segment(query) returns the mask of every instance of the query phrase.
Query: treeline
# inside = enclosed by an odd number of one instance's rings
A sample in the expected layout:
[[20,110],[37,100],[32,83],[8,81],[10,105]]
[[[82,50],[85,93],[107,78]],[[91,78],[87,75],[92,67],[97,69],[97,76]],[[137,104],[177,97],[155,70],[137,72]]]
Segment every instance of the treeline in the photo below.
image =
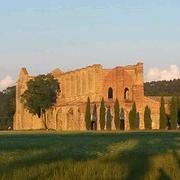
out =
[[175,80],[165,81],[166,80],[162,81],[158,81],[146,82],[144,85],[145,91],[145,95],[148,96],[180,96],[180,79],[173,79]]
[[11,87],[10,87],[5,90],[1,92],[0,93],[0,129],[12,129],[13,125],[13,118],[15,113],[16,105],[15,97],[16,95],[16,90],[15,86]]
[[[103,130],[108,130],[108,131],[112,130],[112,122],[114,119],[114,123],[116,130],[125,130],[125,118],[124,109],[120,108],[120,104],[117,98],[113,107],[108,106],[107,109],[105,105],[104,99],[102,99],[100,107],[100,129]],[[161,99],[159,125],[159,129],[161,130],[170,129],[175,130],[180,128],[180,98],[178,97],[172,97],[170,104],[170,114],[166,114],[164,98],[162,97]],[[91,105],[90,98],[88,98],[86,107],[85,118],[86,129],[89,130],[97,130],[97,118],[98,120],[97,114],[96,103],[93,108],[93,112],[91,115]],[[140,129],[140,120],[139,113],[136,108],[136,103],[134,102],[128,116],[129,124],[129,129],[132,130],[136,130]],[[144,129],[148,130],[152,130],[152,125],[151,110],[149,106],[146,106],[144,110]],[[111,115],[113,110],[114,112],[114,117]]]

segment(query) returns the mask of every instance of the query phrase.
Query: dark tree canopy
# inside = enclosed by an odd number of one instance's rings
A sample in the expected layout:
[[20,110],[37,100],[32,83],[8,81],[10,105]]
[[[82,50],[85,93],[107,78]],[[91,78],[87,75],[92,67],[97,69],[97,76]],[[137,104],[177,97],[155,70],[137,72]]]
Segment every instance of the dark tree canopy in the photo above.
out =
[[90,99],[88,96],[86,107],[85,117],[86,129],[89,130],[91,129],[91,110]]
[[144,125],[145,129],[149,129],[147,130],[152,129],[152,125],[151,112],[150,108],[147,106],[145,107],[144,116]]
[[58,80],[54,78],[51,74],[47,74],[49,75],[40,75],[31,80],[27,83],[27,90],[23,93],[21,97],[22,101],[27,109],[29,110],[29,112],[35,115],[38,115],[38,117],[41,117],[46,111],[47,110],[53,106],[56,102],[58,94],[60,91],[60,86]]
[[105,126],[105,115],[106,111],[104,99],[103,97],[101,101],[100,112],[100,126],[101,130],[104,130]]
[[145,95],[148,96],[180,96],[180,79],[173,79],[175,80],[165,81],[166,80],[162,81],[158,81],[146,82],[144,85],[145,91]]
[[171,109],[171,111],[170,119],[171,129],[176,129],[177,128],[178,118],[177,103],[177,99],[174,97],[172,97],[171,106],[170,111]]
[[114,107],[114,120],[115,126],[117,130],[120,129],[120,107],[118,99],[116,99]]
[[107,116],[106,120],[107,118],[106,123],[106,128],[109,132],[112,128],[112,118],[110,106],[107,111],[107,115],[105,116]]
[[129,114],[129,122],[130,128],[131,130],[135,130],[136,128],[136,124],[137,114],[136,105],[134,102],[131,110]]
[[0,93],[0,129],[8,129],[10,126],[12,129],[13,123],[13,118],[15,113],[16,107],[16,88],[14,85],[13,87],[9,87],[5,90],[1,92]]
[[160,119],[159,124],[160,122],[159,127],[161,129],[165,129],[167,125],[167,118],[165,110],[165,106],[164,99],[162,96],[161,100],[160,113]]

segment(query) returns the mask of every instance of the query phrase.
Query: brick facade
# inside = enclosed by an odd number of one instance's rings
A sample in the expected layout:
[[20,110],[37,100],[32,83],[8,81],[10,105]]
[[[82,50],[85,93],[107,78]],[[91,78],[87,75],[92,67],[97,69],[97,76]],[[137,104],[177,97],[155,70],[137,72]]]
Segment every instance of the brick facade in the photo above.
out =
[[[57,104],[53,108],[48,111],[46,115],[48,128],[58,130],[85,130],[85,123],[84,121],[87,98],[89,97],[91,101],[92,110],[93,112],[93,105],[96,104],[97,106],[97,129],[100,129],[99,120],[99,116],[100,102],[103,96],[105,100],[106,106],[111,108],[112,118],[113,116],[113,109],[114,103],[116,98],[118,98],[120,105],[124,110],[124,127],[127,131],[129,128],[129,122],[128,115],[133,103],[136,102],[137,109],[139,117],[139,125],[140,129],[144,129],[144,111],[146,104],[150,107],[152,111],[152,116],[153,126],[154,130],[159,128],[159,108],[160,104],[159,102],[144,96],[144,88],[143,67],[143,63],[139,63],[135,65],[131,65],[123,67],[119,66],[112,69],[105,69],[100,65],[94,65],[84,68],[68,72],[63,72],[57,69],[50,73],[60,82],[61,92],[57,100]],[[20,100],[21,95],[25,90],[27,81],[34,77],[30,76],[25,68],[22,68],[20,72],[19,79],[16,88],[17,92],[16,97],[16,112],[14,122],[14,130],[43,129],[44,127],[41,119],[29,113],[24,107]],[[112,120],[112,126],[114,130],[114,123]]]

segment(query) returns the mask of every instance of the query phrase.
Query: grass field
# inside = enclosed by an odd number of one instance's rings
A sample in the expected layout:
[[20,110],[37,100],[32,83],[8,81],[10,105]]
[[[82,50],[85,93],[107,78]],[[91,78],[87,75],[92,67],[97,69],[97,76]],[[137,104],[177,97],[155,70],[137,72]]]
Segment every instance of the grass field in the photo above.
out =
[[19,180],[24,179],[66,179],[88,180],[97,179],[128,179],[132,180],[139,179],[157,179],[161,180],[180,179],[180,132],[135,132],[113,133],[99,133],[91,132],[87,133],[79,132],[70,133],[52,132],[45,132],[0,132],[0,179],[15,179]]

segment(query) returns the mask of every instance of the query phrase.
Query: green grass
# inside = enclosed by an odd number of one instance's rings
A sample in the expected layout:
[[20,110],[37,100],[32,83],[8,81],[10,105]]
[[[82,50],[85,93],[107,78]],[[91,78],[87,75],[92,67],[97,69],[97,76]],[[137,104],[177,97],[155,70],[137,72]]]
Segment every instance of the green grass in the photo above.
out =
[[166,180],[175,179],[180,180],[180,132],[138,132],[110,133],[76,132],[72,133],[50,132],[41,132],[0,132],[0,179],[15,179],[19,180],[24,179],[66,179],[88,180],[97,179],[128,179],[132,180],[139,179]]

